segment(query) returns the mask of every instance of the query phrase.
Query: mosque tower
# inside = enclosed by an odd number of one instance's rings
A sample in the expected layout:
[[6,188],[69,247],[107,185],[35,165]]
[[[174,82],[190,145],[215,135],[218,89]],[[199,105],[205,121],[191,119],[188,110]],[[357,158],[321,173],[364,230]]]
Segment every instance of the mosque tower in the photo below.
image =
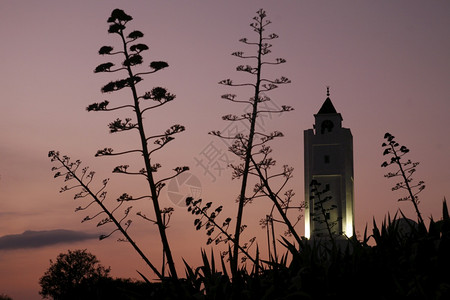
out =
[[334,235],[345,235],[349,237],[353,235],[354,221],[354,210],[353,206],[354,200],[353,155],[353,139],[350,129],[342,127],[342,118],[341,114],[337,112],[329,97],[329,89],[327,86],[327,97],[317,114],[314,115],[315,119],[315,123],[312,129],[308,129],[304,131],[304,141],[305,201],[306,205],[305,212],[305,237],[310,238],[315,237],[319,237],[319,232],[323,232],[326,223],[313,220],[316,197],[311,197],[311,189],[310,185],[313,179],[322,185],[319,190],[326,188],[330,190],[325,195],[332,198],[324,204],[329,207],[335,204],[335,208],[331,209],[325,218],[337,223],[331,228]]

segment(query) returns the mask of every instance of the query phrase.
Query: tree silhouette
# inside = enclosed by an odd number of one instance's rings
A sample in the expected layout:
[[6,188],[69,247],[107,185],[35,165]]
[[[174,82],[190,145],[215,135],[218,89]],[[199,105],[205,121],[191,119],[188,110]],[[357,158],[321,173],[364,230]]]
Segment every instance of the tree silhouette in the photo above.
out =
[[38,280],[41,287],[39,294],[45,298],[62,299],[81,299],[82,296],[86,300],[88,295],[82,294],[97,284],[101,280],[109,277],[110,268],[106,268],[100,264],[96,256],[88,252],[85,248],[84,250],[68,250],[68,252],[59,254],[55,262],[50,259],[50,266],[43,276]]
[[[271,23],[266,17],[266,12],[260,9],[250,25],[257,34],[257,38],[255,42],[243,37],[240,42],[257,48],[255,55],[248,55],[240,51],[231,54],[241,59],[253,61],[253,65],[248,64],[237,66],[236,71],[249,74],[254,82],[235,83],[230,79],[221,80],[218,84],[234,87],[246,87],[252,89],[252,96],[247,100],[239,100],[235,94],[226,94],[221,97],[228,101],[251,107],[250,111],[239,115],[230,114],[223,116],[223,120],[234,122],[244,122],[249,129],[246,133],[239,132],[233,135],[226,135],[219,131],[209,132],[233,143],[228,149],[240,158],[242,162],[236,165],[231,164],[233,171],[233,178],[241,179],[241,186],[238,198],[238,208],[233,240],[234,244],[232,259],[232,273],[235,274],[237,270],[240,242],[240,236],[245,227],[243,223],[243,216],[244,206],[255,198],[268,195],[273,200],[277,202],[276,207],[283,214],[281,206],[278,202],[280,198],[278,194],[280,190],[274,192],[270,187],[269,180],[276,177],[282,176],[287,180],[291,178],[292,168],[286,167],[282,173],[275,175],[269,175],[268,170],[275,165],[275,161],[267,155],[272,151],[266,143],[276,138],[284,135],[278,131],[267,133],[257,130],[257,120],[264,114],[281,113],[293,110],[288,105],[270,109],[266,104],[272,100],[265,94],[281,85],[290,83],[289,79],[283,76],[276,79],[268,79],[263,76],[263,67],[282,64],[287,61],[282,58],[277,58],[273,61],[267,60],[263,57],[271,53],[271,46],[270,41],[279,37],[275,34],[265,34],[266,27]],[[259,181],[256,185],[252,195],[247,195],[249,175],[256,175]],[[289,220],[285,220],[290,230],[294,231]]]

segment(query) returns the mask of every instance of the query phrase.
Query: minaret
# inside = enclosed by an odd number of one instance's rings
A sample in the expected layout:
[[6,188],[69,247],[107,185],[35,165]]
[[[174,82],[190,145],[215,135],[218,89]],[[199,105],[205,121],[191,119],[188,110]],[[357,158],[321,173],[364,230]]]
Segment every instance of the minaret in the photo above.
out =
[[350,129],[342,127],[342,116],[336,110],[330,99],[329,89],[327,86],[327,97],[317,114],[314,115],[315,119],[314,129],[309,129],[304,131],[304,137],[305,199],[306,206],[305,213],[305,237],[310,238],[318,236],[318,232],[322,230],[325,225],[318,222],[314,221],[312,216],[314,212],[315,202],[315,198],[311,197],[311,183],[313,179],[321,184],[321,189],[328,188],[327,196],[331,196],[331,199],[325,204],[329,207],[334,204],[337,208],[331,210],[327,217],[331,221],[337,221],[337,223],[332,229],[334,234],[339,235],[345,235],[349,237],[353,235],[354,220],[353,205],[354,198],[353,177],[353,141]]

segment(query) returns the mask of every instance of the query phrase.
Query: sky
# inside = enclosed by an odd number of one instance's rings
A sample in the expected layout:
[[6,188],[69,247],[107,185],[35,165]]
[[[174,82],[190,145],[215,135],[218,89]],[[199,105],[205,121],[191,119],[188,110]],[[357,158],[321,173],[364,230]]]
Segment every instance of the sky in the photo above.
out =
[[[395,135],[398,142],[411,150],[407,157],[420,163],[413,178],[425,181],[426,188],[420,195],[419,207],[425,220],[441,218],[442,200],[450,195],[450,141],[448,135],[450,107],[450,1],[286,1],[204,1],[23,1],[1,0],[0,5],[0,129],[0,291],[16,299],[39,299],[39,279],[59,253],[77,249],[86,249],[98,257],[102,264],[112,267],[112,276],[138,278],[137,270],[152,278],[153,274],[128,244],[117,242],[119,234],[99,242],[98,235],[110,232],[108,227],[96,227],[97,221],[80,223],[84,217],[99,212],[95,208],[75,213],[75,208],[88,202],[87,198],[74,200],[72,192],[59,193],[64,183],[61,179],[53,179],[52,164],[47,156],[48,150],[56,150],[82,162],[96,172],[93,188],[100,188],[103,178],[110,178],[107,201],[113,207],[115,198],[124,192],[137,195],[146,193],[145,181],[110,173],[117,164],[128,164],[139,167],[138,157],[102,158],[93,157],[97,150],[106,147],[125,149],[138,141],[133,134],[109,134],[107,124],[118,117],[126,117],[125,112],[86,112],[86,105],[105,100],[130,101],[129,93],[101,94],[100,88],[119,74],[93,74],[94,67],[108,60],[96,54],[102,45],[116,45],[116,37],[107,33],[107,19],[113,9],[120,8],[134,18],[127,28],[142,31],[150,51],[144,52],[144,62],[167,60],[170,67],[145,78],[139,86],[142,92],[156,86],[163,86],[176,95],[176,100],[145,118],[147,132],[160,133],[174,124],[183,124],[187,129],[155,157],[162,165],[160,176],[168,175],[174,167],[186,165],[191,168],[181,182],[172,182],[161,194],[161,206],[175,208],[168,231],[168,236],[179,272],[184,275],[182,257],[193,266],[200,265],[201,248],[209,249],[205,232],[194,230],[193,218],[178,199],[191,191],[215,206],[224,205],[223,218],[235,216],[239,182],[231,179],[231,172],[225,162],[237,162],[223,141],[207,133],[213,130],[226,130],[228,125],[220,116],[241,111],[244,107],[225,102],[220,95],[233,92],[244,99],[251,96],[251,90],[218,85],[221,79],[245,80],[234,68],[244,62],[230,54],[235,51],[253,52],[238,39],[256,37],[249,25],[257,10],[263,7],[272,23],[267,30],[281,36],[273,42],[271,58],[284,57],[288,63],[263,70],[267,78],[287,77],[293,82],[270,93],[274,106],[291,105],[294,111],[281,115],[269,114],[258,124],[263,131],[280,130],[285,136],[272,144],[278,168],[287,163],[295,169],[289,185],[296,194],[293,201],[303,202],[303,131],[312,127],[314,118],[326,97],[326,86],[330,87],[330,97],[337,111],[342,114],[344,127],[352,129],[354,147],[355,211],[356,232],[361,236],[367,223],[370,231],[373,218],[380,223],[388,213],[392,216],[400,209],[410,218],[415,218],[411,203],[397,202],[405,194],[391,191],[396,181],[383,176],[388,170],[380,167],[384,159],[381,146],[385,132]],[[143,201],[133,204],[130,232],[155,264],[161,265],[161,247],[156,227],[135,215],[139,211],[151,215],[150,203]],[[244,240],[256,235],[261,249],[266,246],[265,233],[258,223],[271,208],[268,200],[261,199],[246,207]],[[302,235],[304,230],[302,222],[297,227]],[[213,162],[210,151],[217,155]]]

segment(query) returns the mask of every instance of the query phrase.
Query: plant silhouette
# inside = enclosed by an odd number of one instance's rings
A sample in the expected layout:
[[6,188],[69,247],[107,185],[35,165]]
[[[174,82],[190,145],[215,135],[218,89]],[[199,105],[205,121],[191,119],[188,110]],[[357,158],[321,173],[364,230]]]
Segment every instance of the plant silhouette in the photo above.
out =
[[[290,83],[289,79],[283,76],[275,79],[268,79],[263,76],[263,67],[282,64],[287,61],[281,57],[273,60],[264,59],[266,55],[270,54],[272,46],[269,42],[279,37],[275,34],[265,34],[265,30],[271,23],[267,18],[266,12],[260,8],[250,25],[253,30],[257,35],[256,42],[243,37],[240,41],[248,46],[257,47],[256,54],[246,54],[240,50],[231,54],[239,58],[252,61],[253,65],[248,64],[237,66],[236,70],[250,75],[253,82],[236,83],[229,79],[221,80],[219,84],[234,87],[246,87],[252,89],[252,96],[247,100],[239,100],[235,94],[226,94],[221,97],[225,100],[250,107],[250,111],[239,115],[229,114],[222,117],[224,121],[235,122],[244,122],[249,129],[246,133],[239,132],[233,135],[228,135],[218,131],[213,131],[209,133],[231,142],[229,150],[241,159],[241,164],[230,164],[233,170],[232,178],[241,180],[240,192],[237,200],[238,206],[233,241],[234,242],[231,267],[232,274],[236,275],[238,267],[241,234],[246,227],[243,223],[244,206],[259,197],[267,196],[273,201],[275,206],[282,216],[290,231],[300,240],[289,220],[286,216],[279,202],[279,194],[291,176],[293,169],[285,165],[281,173],[274,175],[269,173],[269,169],[275,166],[275,160],[268,156],[272,150],[267,144],[271,140],[284,135],[278,131],[267,133],[257,129],[257,121],[264,114],[270,114],[287,112],[293,110],[290,106],[271,108],[266,104],[272,100],[265,94],[281,85]],[[279,177],[285,178],[280,189],[273,191],[269,180]],[[248,188],[250,175],[256,176],[258,183],[256,183],[253,192],[249,193]]]
[[[311,193],[311,197],[314,202],[313,212],[312,215],[312,219],[319,227],[319,228],[315,228],[314,232],[317,237],[321,237],[328,236],[329,240],[334,244],[336,236],[341,234],[340,232],[336,232],[332,229],[338,224],[339,219],[331,219],[331,215],[332,211],[337,209],[337,206],[334,204],[328,204],[333,197],[327,194],[330,190],[328,185],[321,189],[321,183],[314,179],[310,182]],[[320,228],[321,225],[325,225],[325,228]],[[324,235],[322,231],[327,231]]]
[[[137,89],[137,84],[144,79],[140,76],[154,73],[168,67],[168,63],[161,61],[150,62],[150,71],[134,72],[135,68],[143,63],[142,52],[148,50],[148,46],[142,43],[134,43],[139,39],[143,37],[143,33],[139,31],[133,31],[125,35],[126,24],[133,19],[120,9],[115,9],[108,20],[109,26],[108,33],[117,34],[121,42],[120,50],[114,51],[113,46],[102,46],[98,54],[113,57],[118,56],[124,59],[120,67],[115,68],[112,62],[103,63],[96,67],[94,72],[98,73],[103,72],[110,73],[123,71],[127,74],[127,78],[111,81],[102,88],[103,93],[115,92],[127,87],[131,90],[132,98],[131,104],[120,105],[113,108],[108,108],[109,102],[95,103],[87,107],[87,111],[109,111],[121,109],[128,109],[135,112],[136,122],[132,122],[131,117],[124,120],[117,119],[109,124],[110,132],[114,133],[135,130],[139,133],[141,148],[122,151],[117,153],[111,148],[105,148],[97,151],[96,156],[106,156],[138,153],[142,155],[144,167],[136,171],[129,171],[129,165],[121,165],[114,168],[113,172],[123,174],[144,176],[148,182],[150,193],[148,197],[152,201],[155,218],[153,223],[157,225],[163,247],[164,254],[172,277],[176,279],[177,275],[175,265],[166,232],[167,225],[164,221],[164,215],[173,208],[161,209],[158,196],[166,181],[186,171],[189,167],[175,167],[175,175],[158,180],[155,179],[154,174],[161,167],[160,163],[152,163],[151,158],[152,154],[161,149],[174,139],[174,135],[185,130],[184,126],[177,124],[173,125],[162,134],[146,135],[143,119],[144,113],[166,104],[175,99],[175,96],[162,87],[156,87],[140,95]],[[125,200],[134,200],[132,196],[124,195]],[[150,141],[156,146],[151,146]],[[164,276],[164,266],[162,272]]]
[[[222,211],[223,207],[221,206],[217,207],[213,212],[209,213],[207,211],[211,208],[212,202],[208,202],[202,207],[202,199],[195,200],[191,197],[186,198],[186,204],[188,207],[188,212],[199,217],[194,220],[194,225],[198,231],[203,228],[207,231],[208,239],[206,245],[214,244],[217,245],[220,243],[227,243],[230,241],[235,245],[235,240],[228,231],[229,225],[230,227],[231,218],[227,217],[221,225],[216,219]],[[248,253],[248,249],[253,245],[255,238],[251,238],[250,243],[245,243],[243,246],[239,245],[239,249],[245,256],[240,260],[244,262],[248,257],[255,265],[258,262]],[[230,258],[232,254],[228,251],[222,252],[222,257],[228,255]],[[218,233],[214,230],[218,229]]]
[[[105,73],[124,74],[124,78],[112,81],[102,87],[102,93],[118,92],[127,88],[131,93],[131,100],[127,103],[119,103],[111,108],[108,100],[92,104],[87,107],[87,111],[108,112],[120,110],[127,110],[134,113],[134,117],[128,117],[124,119],[117,118],[108,124],[110,132],[114,134],[133,131],[137,131],[139,136],[140,148],[117,151],[110,147],[106,147],[97,151],[95,156],[117,156],[131,154],[140,154],[143,160],[143,166],[134,170],[127,164],[117,166],[113,169],[113,173],[137,176],[143,176],[148,183],[149,194],[137,197],[125,192],[118,199],[120,203],[124,201],[134,201],[142,199],[150,199],[153,206],[154,217],[148,217],[145,213],[139,212],[139,216],[157,226],[163,249],[163,261],[167,261],[167,265],[169,269],[169,276],[174,279],[178,278],[172,253],[166,231],[168,222],[173,211],[172,207],[160,208],[159,196],[167,181],[188,170],[187,166],[175,167],[173,175],[164,178],[156,179],[155,174],[162,165],[153,160],[153,154],[162,149],[173,140],[175,135],[185,130],[184,126],[177,124],[173,125],[164,132],[148,135],[145,130],[144,121],[144,116],[155,109],[171,102],[175,99],[175,95],[169,92],[165,87],[155,87],[143,93],[138,92],[137,84],[143,81],[143,76],[155,73],[169,66],[165,61],[154,61],[149,64],[149,70],[143,70],[137,68],[144,63],[142,53],[150,48],[146,44],[136,42],[144,36],[142,32],[137,30],[126,33],[126,25],[134,19],[122,10],[114,9],[107,21],[109,25],[108,33],[117,35],[119,42],[118,51],[112,46],[102,46],[99,51],[100,55],[122,60],[120,66],[117,66],[111,61],[100,64],[94,69],[94,73]],[[107,218],[102,221],[100,225],[113,222],[123,234],[125,230],[120,230],[120,222],[115,222],[109,213]],[[82,195],[88,194],[97,196],[101,194],[91,192],[87,185],[82,186]],[[160,277],[165,277],[165,262],[163,262],[162,270],[155,273]],[[61,162],[66,161],[57,159],[56,151],[52,151],[49,155]],[[83,173],[80,182],[88,173]],[[73,176],[73,172],[68,171],[69,176]],[[131,221],[125,225],[126,229],[131,223]],[[100,205],[103,211],[106,211],[104,206]],[[103,203],[103,198],[96,203]],[[127,216],[129,213],[129,207],[126,211]]]
[[420,224],[424,225],[424,222],[418,207],[419,201],[418,195],[425,187],[424,181],[420,181],[417,183],[412,183],[413,180],[412,176],[415,171],[418,164],[419,166],[419,162],[413,162],[410,160],[405,161],[401,158],[411,151],[405,146],[400,146],[400,144],[395,141],[395,137],[389,133],[386,133],[384,137],[387,141],[382,144],[383,149],[384,147],[383,155],[392,155],[391,159],[382,163],[381,167],[387,167],[391,165],[396,165],[399,169],[394,172],[388,172],[385,176],[386,178],[401,177],[402,181],[397,183],[392,189],[393,191],[401,189],[408,191],[408,195],[397,200],[400,201],[411,201],[415,210]]
[[104,179],[100,188],[95,191],[91,185],[95,175],[95,171],[89,171],[89,167],[85,167],[79,170],[82,162],[79,160],[72,162],[68,156],[62,156],[56,151],[50,151],[49,156],[52,162],[57,161],[61,166],[51,168],[55,171],[54,178],[63,177],[66,183],[74,183],[70,185],[66,185],[61,188],[60,192],[70,191],[75,189],[82,190],[74,195],[74,200],[88,198],[92,199],[89,203],[83,206],[78,206],[74,211],[83,211],[87,209],[95,203],[101,208],[101,211],[92,216],[87,216],[81,221],[84,222],[99,218],[105,214],[106,218],[101,219],[97,225],[99,227],[111,223],[115,224],[115,229],[106,234],[99,235],[100,240],[108,237],[117,231],[121,232],[125,239],[124,241],[128,241],[146,263],[159,278],[163,280],[163,276],[128,233],[127,231],[132,222],[131,219],[126,220],[132,207],[130,206],[124,210],[124,215],[120,217],[116,217],[118,209],[127,201],[123,195],[117,199],[118,204],[112,210],[108,208],[105,202],[107,194],[106,189],[109,179]]

